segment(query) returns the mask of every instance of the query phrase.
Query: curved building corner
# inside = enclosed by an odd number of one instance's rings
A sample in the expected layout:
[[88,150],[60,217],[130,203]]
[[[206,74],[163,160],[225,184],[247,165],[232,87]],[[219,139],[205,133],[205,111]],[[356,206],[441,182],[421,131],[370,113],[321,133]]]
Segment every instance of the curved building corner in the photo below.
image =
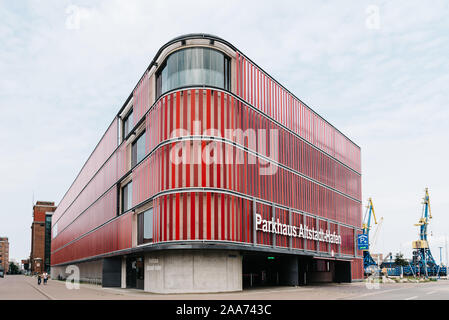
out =
[[171,40],[160,49],[128,97],[54,212],[52,220],[52,278],[66,278],[74,272],[79,272],[80,280],[109,287],[136,288],[157,293],[212,292],[239,291],[246,287],[273,285],[302,285],[319,282],[347,282],[363,279],[362,251],[357,250],[355,239],[361,232],[361,152],[359,147],[227,41],[208,34],[189,34]]

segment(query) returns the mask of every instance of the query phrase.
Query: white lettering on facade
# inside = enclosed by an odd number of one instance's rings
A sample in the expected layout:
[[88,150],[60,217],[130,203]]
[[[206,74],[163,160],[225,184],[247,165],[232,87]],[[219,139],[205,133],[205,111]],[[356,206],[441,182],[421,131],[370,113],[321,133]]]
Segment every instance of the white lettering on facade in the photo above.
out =
[[256,213],[256,230],[261,230],[259,231],[282,235],[296,237],[323,242],[334,244],[341,244],[341,236],[335,232],[331,233],[330,230],[323,231],[322,229],[316,230],[305,225],[300,224],[299,227],[286,224],[282,223],[277,219],[272,218],[271,220],[262,219],[261,215]]

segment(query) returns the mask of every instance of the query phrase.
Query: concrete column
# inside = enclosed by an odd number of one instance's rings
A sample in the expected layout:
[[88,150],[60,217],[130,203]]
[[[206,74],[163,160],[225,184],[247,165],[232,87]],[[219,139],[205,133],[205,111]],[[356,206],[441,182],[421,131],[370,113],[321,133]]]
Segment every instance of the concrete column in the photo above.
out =
[[239,252],[233,251],[207,250],[181,250],[179,251],[170,251],[155,253],[149,253],[145,255],[145,283],[144,290],[148,292],[159,293],[178,293],[221,292],[238,291],[242,290],[242,257]]
[[121,288],[126,288],[126,257],[124,256],[122,257],[121,266]]

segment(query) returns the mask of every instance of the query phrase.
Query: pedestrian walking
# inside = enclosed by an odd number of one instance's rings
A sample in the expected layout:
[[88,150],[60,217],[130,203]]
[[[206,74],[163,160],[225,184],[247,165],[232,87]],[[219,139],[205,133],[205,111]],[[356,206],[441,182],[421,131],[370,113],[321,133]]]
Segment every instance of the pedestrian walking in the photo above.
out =
[[48,274],[49,273],[45,272],[43,274],[44,285],[48,284],[47,283],[48,278]]
[[41,275],[42,274],[38,274],[38,285],[42,284],[41,283],[41,278],[42,280]]

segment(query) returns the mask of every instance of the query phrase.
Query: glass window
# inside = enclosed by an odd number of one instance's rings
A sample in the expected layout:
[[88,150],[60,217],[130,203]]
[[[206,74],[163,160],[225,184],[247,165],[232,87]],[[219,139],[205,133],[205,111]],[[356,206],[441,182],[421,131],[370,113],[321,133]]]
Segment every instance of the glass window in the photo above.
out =
[[153,238],[153,210],[152,208],[138,215],[138,244],[142,244],[144,243],[151,242]]
[[131,156],[132,167],[136,165],[138,163],[145,157],[146,149],[146,135],[144,131],[133,143],[132,146],[132,158]]
[[225,89],[229,89],[229,65],[230,67],[229,58],[219,51],[209,48],[187,48],[175,52],[168,57],[157,73],[156,88],[158,96],[170,90],[185,86],[198,85],[209,85]]
[[123,120],[123,139],[128,135],[134,126],[133,119],[133,112],[131,108],[131,111],[127,114]]
[[57,236],[58,232],[58,227],[57,222],[53,227],[53,238],[55,238]]
[[123,213],[131,209],[132,207],[132,181],[122,187],[122,196],[121,194],[122,202],[122,213]]

